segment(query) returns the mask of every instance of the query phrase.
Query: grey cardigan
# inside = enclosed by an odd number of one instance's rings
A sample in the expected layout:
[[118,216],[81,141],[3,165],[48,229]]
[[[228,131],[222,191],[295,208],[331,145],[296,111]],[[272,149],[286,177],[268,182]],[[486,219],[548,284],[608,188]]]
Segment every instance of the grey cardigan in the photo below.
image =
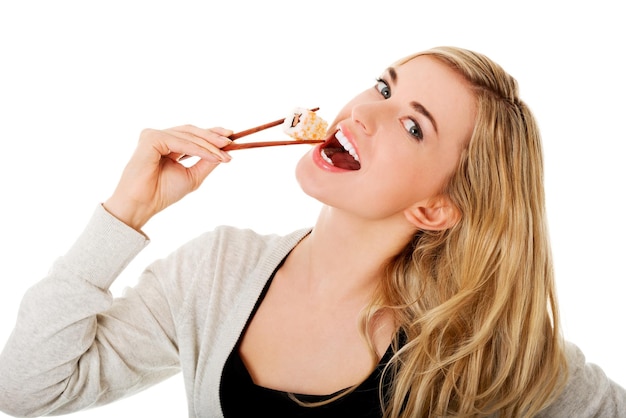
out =
[[[285,236],[260,235],[250,230],[221,227],[197,237],[164,259],[155,261],[142,274],[136,286],[126,290],[122,297],[112,298],[108,288],[125,267],[149,242],[145,236],[121,223],[99,206],[84,231],[66,254],[55,262],[47,277],[27,291],[23,299],[15,328],[0,356],[0,410],[15,416],[36,416],[67,413],[108,403],[141,390],[182,371],[186,389],[189,417],[222,417],[219,394],[222,369],[271,274],[288,253],[310,230],[302,229]],[[626,391],[608,378],[598,367],[586,363],[581,351],[571,344],[566,348],[570,364],[570,379],[566,388],[554,404],[541,413],[540,417],[626,417]]]

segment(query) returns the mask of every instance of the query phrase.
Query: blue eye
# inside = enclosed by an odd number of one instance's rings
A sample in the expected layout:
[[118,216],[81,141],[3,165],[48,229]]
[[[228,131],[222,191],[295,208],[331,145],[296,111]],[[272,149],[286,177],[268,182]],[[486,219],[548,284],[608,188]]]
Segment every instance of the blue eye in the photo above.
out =
[[386,99],[390,98],[391,96],[391,90],[389,86],[385,81],[381,79],[377,79],[377,82],[375,87],[378,92]]
[[419,125],[419,124],[412,119],[408,118],[402,121],[404,127],[410,135],[420,140],[424,139],[423,138],[423,133]]

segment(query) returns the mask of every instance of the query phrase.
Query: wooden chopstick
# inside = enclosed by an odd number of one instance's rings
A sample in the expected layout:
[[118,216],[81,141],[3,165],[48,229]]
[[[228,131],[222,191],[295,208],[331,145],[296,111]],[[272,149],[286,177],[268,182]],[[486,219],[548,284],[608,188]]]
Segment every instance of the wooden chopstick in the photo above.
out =
[[245,149],[263,147],[278,146],[285,145],[308,144],[316,144],[324,142],[324,140],[286,140],[282,141],[266,141],[243,143],[232,143],[220,149],[227,151]]
[[[266,141],[243,143],[232,143],[220,149],[226,151],[244,149],[263,147],[286,145],[305,144],[315,144],[325,142],[322,140],[295,140],[272,141]],[[284,122],[286,118],[285,118],[267,123],[232,134],[228,138],[234,141],[239,138],[258,132],[265,130],[272,127],[280,125]],[[187,155],[181,155],[177,161],[182,161],[190,157]],[[314,112],[320,109],[317,106],[316,108],[309,109]]]
[[[285,122],[285,118],[271,122],[267,123],[242,131],[233,134],[228,137],[229,139],[234,140],[272,127],[277,126]],[[314,112],[320,109],[318,108],[309,109]],[[222,148],[225,149],[227,148]]]

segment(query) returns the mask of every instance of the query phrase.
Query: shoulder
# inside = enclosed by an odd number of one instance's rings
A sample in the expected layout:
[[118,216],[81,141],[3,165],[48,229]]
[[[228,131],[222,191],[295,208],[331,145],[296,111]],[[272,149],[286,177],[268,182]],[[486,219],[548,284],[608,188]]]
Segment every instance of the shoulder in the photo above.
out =
[[276,251],[282,253],[290,250],[308,233],[309,229],[303,229],[297,230],[285,235],[273,234],[262,234],[250,229],[224,225],[204,233],[193,239],[181,247],[177,252],[182,254],[190,252],[196,255],[205,255],[218,252],[222,258],[237,258],[241,264],[245,259],[244,255],[249,257],[254,254],[259,254]]
[[140,286],[158,287],[168,300],[168,304],[177,317],[192,315],[196,317],[205,317],[208,309],[226,312],[241,303],[254,303],[273,272],[296,244],[309,232],[305,228],[285,235],[271,234],[261,234],[249,229],[245,229],[229,226],[221,226],[202,234],[184,244],[167,256],[150,264],[142,276]]
[[218,287],[225,289],[244,285],[252,280],[264,280],[267,272],[272,272],[303,237],[308,233],[310,229],[300,229],[285,235],[273,234],[261,234],[253,230],[228,226],[219,226],[198,236],[184,244],[165,258],[158,260],[150,266],[150,270],[162,280],[169,282],[166,286],[187,290]]
[[539,417],[594,417],[598,418],[619,417],[626,418],[626,390],[610,379],[599,366],[588,362],[580,348],[571,343],[566,343],[565,348],[569,367],[567,383],[563,391],[552,404],[539,414]]

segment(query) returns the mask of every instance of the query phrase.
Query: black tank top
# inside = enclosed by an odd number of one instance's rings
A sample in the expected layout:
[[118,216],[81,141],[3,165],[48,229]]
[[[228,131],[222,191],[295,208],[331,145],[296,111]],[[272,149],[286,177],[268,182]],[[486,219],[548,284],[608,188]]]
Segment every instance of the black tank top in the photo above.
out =
[[[366,380],[359,385],[354,391],[325,405],[316,407],[302,406],[289,397],[288,393],[259,386],[254,383],[238,352],[238,346],[234,349],[227,360],[223,372],[220,390],[220,397],[223,413],[226,418],[252,416],[326,418],[338,417],[345,418],[375,417],[380,418],[382,414],[379,395],[379,387],[384,366],[390,359],[393,353],[390,346],[375,369]],[[314,402],[326,400],[334,396],[338,393],[323,396],[300,394],[291,394],[303,402]],[[383,391],[387,388],[388,384],[384,384]]]

